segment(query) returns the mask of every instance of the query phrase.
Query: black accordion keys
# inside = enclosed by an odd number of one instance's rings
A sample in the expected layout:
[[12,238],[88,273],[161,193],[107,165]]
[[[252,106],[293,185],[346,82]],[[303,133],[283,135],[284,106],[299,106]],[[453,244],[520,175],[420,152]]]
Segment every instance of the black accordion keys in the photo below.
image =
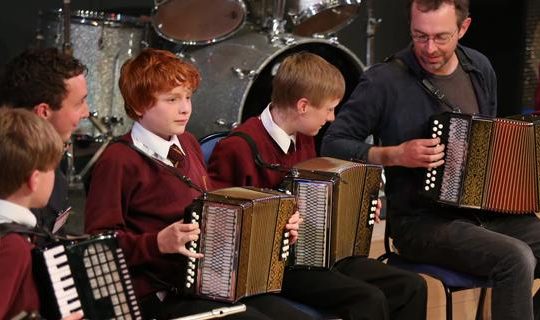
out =
[[61,241],[33,250],[33,268],[41,302],[41,314],[47,319],[59,319],[79,310],[83,311],[85,319],[142,319],[131,280],[122,250],[118,245],[115,234],[111,232],[93,236],[81,241]]
[[378,195],[381,183],[382,166],[371,165],[325,157],[320,157],[305,161],[296,165],[284,181],[284,187],[292,192],[297,198],[298,210],[303,221],[300,225],[298,238],[292,256],[295,266],[331,268],[335,262],[347,257],[357,255],[368,255],[370,246]]
[[429,197],[445,204],[461,207],[482,209],[501,213],[524,214],[539,211],[539,195],[538,188],[539,178],[538,169],[540,165],[540,125],[536,122],[502,118],[491,118],[454,113],[444,113],[431,117],[430,122],[431,137],[441,137],[441,143],[445,144],[445,163],[440,167],[427,170],[425,174],[422,191]]
[[205,255],[200,259],[188,258],[185,291],[207,299],[230,302],[235,302],[244,297],[270,292],[280,292],[286,260],[288,256],[288,234],[284,229],[289,218],[294,214],[295,200],[293,196],[267,189],[233,187],[211,191],[206,196],[195,201],[192,213],[187,215],[185,220],[199,223],[201,231],[199,240],[190,244],[189,249]]

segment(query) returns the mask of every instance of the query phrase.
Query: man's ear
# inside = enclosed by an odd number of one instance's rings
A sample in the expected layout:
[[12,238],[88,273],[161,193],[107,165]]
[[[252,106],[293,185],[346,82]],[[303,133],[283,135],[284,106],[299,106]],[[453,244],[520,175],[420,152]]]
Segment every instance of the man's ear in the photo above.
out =
[[43,118],[48,119],[50,116],[52,112],[52,110],[48,103],[40,103],[34,107],[34,112],[39,116]]
[[31,174],[26,183],[28,185],[27,186],[31,192],[35,192],[38,188],[41,176],[41,172],[38,170],[34,170]]

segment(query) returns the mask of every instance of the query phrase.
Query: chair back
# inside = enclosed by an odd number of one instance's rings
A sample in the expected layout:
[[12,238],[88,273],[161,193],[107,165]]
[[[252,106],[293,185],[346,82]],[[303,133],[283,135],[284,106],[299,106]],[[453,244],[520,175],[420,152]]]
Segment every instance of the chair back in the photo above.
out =
[[213,133],[204,137],[199,140],[200,146],[204,157],[205,163],[208,163],[208,161],[213,151],[213,150],[218,142],[229,134],[229,131],[225,131],[223,132],[219,132]]

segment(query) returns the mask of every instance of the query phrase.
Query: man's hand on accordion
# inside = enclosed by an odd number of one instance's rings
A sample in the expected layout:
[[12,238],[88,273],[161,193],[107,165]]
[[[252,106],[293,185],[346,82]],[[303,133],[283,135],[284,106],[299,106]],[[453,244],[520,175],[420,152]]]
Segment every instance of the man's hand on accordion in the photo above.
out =
[[286,229],[288,230],[290,234],[289,239],[289,244],[291,245],[293,244],[297,241],[298,237],[298,231],[300,223],[302,223],[303,219],[299,217],[301,216],[300,215],[298,211],[297,211],[292,215],[288,221],[286,225]]
[[76,312],[75,312],[66,317],[62,318],[62,320],[82,320],[84,315],[82,311],[78,311]]
[[179,253],[188,257],[203,258],[202,254],[190,251],[186,248],[186,244],[191,241],[195,241],[199,239],[200,230],[199,225],[195,223],[191,223],[187,224],[182,221],[179,221],[168,226],[159,232],[157,236],[158,247],[161,253]]
[[385,147],[374,147],[370,149],[369,158],[370,162],[390,166],[400,166],[412,168],[432,168],[440,166],[445,162],[443,161],[445,145],[440,144],[440,138],[434,138],[432,139],[415,139],[406,141],[397,146]]

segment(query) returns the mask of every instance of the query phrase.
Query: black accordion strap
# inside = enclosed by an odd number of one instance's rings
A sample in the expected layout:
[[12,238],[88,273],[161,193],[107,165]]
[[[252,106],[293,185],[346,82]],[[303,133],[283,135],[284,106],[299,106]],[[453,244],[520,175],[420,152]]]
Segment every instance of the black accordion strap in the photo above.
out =
[[15,233],[33,236],[45,239],[54,241],[58,239],[58,237],[54,235],[48,230],[37,227],[33,228],[33,229],[27,226],[16,223],[0,223],[0,237],[11,233]]
[[113,142],[116,143],[121,143],[129,147],[136,152],[141,155],[152,163],[158,166],[163,168],[170,173],[178,178],[189,187],[194,189],[198,191],[206,198],[207,191],[193,182],[190,178],[186,176],[179,173],[178,171],[166,164],[153,158],[138,148],[133,144],[121,139],[119,139]]
[[410,73],[414,75],[425,90],[436,99],[443,104],[447,106],[454,112],[461,113],[460,108],[455,106],[446,98],[445,94],[436,87],[429,79],[425,77],[425,74],[419,74],[413,71],[409,66],[405,64],[403,60],[395,56],[391,56],[384,61],[389,62],[393,62],[403,70]]
[[261,155],[252,137],[244,132],[235,131],[231,133],[230,132],[229,136],[237,136],[243,138],[247,142],[250,147],[253,158],[257,166],[262,168],[267,169],[284,172],[289,172],[291,169],[286,168],[280,164],[276,163],[269,163],[263,160]]

